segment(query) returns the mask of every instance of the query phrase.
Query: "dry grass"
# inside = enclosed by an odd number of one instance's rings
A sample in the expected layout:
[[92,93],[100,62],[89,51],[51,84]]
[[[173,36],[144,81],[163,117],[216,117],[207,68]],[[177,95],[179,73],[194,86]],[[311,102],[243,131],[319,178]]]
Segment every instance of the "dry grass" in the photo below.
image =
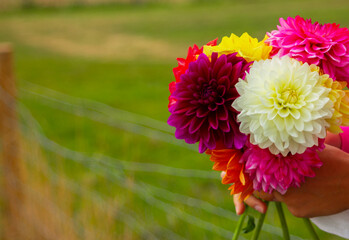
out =
[[26,239],[62,239],[73,240],[78,239],[77,234],[74,228],[74,224],[70,207],[72,195],[62,187],[58,188],[54,188],[45,173],[48,167],[46,160],[38,145],[34,143],[23,139],[22,146],[23,159],[25,159],[25,177],[22,185],[25,197],[24,204],[22,208],[23,220],[26,224],[27,227],[21,230]]
[[[84,180],[80,181],[79,197],[71,188],[71,182],[59,168],[54,170],[57,175],[53,175],[46,158],[37,142],[32,139],[22,138],[21,143],[23,166],[21,180],[16,180],[13,185],[14,189],[21,185],[23,196],[22,206],[18,206],[19,214],[17,224],[14,228],[17,232],[18,239],[25,240],[55,240],[59,239],[70,240],[84,239],[85,240],[93,240],[97,239],[110,240],[115,239],[115,221],[114,216],[118,209],[118,201],[112,198],[101,198],[99,202],[93,201],[92,193],[88,181]],[[80,198],[78,209],[75,209],[73,202]],[[57,163],[63,159],[56,158]],[[51,179],[56,176],[55,182]],[[127,237],[123,239],[135,239]],[[3,221],[3,215],[0,219]]]
[[[80,57],[107,60],[133,60],[142,57],[150,57],[161,60],[166,59],[175,59],[178,54],[176,51],[180,47],[174,47],[172,43],[152,37],[115,31],[110,31],[104,27],[110,25],[109,17],[98,21],[84,20],[80,20],[77,24],[67,19],[48,19],[45,21],[35,19],[24,21],[16,19],[2,22],[0,26],[9,29],[11,33],[16,39],[20,39],[26,45],[37,48],[72,57]],[[122,24],[123,19],[114,20],[114,28]],[[126,21],[132,21],[131,18]]]
[[[0,10],[14,9],[17,8],[37,6],[40,7],[63,7],[75,5],[85,5],[89,6],[90,5],[113,4],[138,4],[152,2],[161,2],[161,0],[0,0]],[[165,2],[176,3],[190,2],[190,0],[168,0]]]

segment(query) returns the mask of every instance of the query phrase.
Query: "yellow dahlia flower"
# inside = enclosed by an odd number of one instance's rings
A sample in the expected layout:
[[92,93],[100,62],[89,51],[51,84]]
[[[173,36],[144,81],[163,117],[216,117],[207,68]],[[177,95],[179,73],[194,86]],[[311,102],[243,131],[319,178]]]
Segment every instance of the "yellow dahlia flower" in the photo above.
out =
[[240,79],[236,86],[237,91],[241,95],[231,104],[235,109],[241,113],[237,116],[240,123],[240,132],[250,135],[250,142],[264,149],[269,148],[270,152],[275,155],[280,153],[285,157],[289,152],[293,155],[297,153],[302,154],[307,148],[318,144],[318,139],[326,137],[326,129],[330,124],[326,121],[331,118],[334,112],[333,103],[328,96],[332,89],[323,85],[323,79],[318,71],[314,71],[307,63],[303,64],[286,56],[280,58],[276,56],[271,59],[263,60],[254,62],[244,80]]
[[217,52],[219,56],[223,54],[230,54],[236,52],[239,54],[237,56],[243,57],[248,62],[267,59],[269,55],[272,48],[263,42],[269,37],[265,36],[263,40],[259,42],[257,38],[252,38],[249,34],[245,32],[239,37],[232,33],[230,37],[224,37],[219,45],[215,46],[209,46],[205,45],[203,51],[206,55],[210,56],[213,52]]
[[337,134],[342,132],[340,126],[349,126],[349,90],[343,90],[346,86],[346,82],[338,81],[334,81],[326,74],[321,76],[323,80],[323,85],[326,87],[331,89],[329,96],[330,100],[334,103],[334,111],[333,116],[329,119],[326,120],[330,125],[327,130],[333,133]]
[[349,114],[349,91],[347,90],[345,90],[345,94],[341,101],[340,108],[340,112],[344,115],[345,113],[346,117],[344,117],[346,118],[342,117],[342,126],[349,126],[349,118],[347,117]]

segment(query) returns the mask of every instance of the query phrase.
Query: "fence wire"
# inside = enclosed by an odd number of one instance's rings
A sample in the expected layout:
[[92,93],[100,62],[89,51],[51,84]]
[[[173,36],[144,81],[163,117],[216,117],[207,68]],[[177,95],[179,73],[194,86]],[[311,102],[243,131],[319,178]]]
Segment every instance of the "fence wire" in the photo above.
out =
[[[112,182],[125,189],[133,192],[141,198],[150,205],[160,209],[167,213],[173,214],[182,220],[188,223],[196,226],[205,230],[213,232],[218,235],[225,238],[230,239],[233,233],[232,232],[221,227],[201,219],[178,208],[155,197],[151,193],[153,192],[146,186],[150,184],[145,184],[139,180],[139,183],[134,183],[130,189],[125,182],[125,177],[123,177],[123,172],[116,168],[110,168],[110,163],[102,162],[98,159],[94,159],[86,156],[82,153],[65,148],[60,148],[58,144],[48,139],[41,132],[36,132],[35,135],[40,145],[44,148],[50,151],[54,151],[54,153],[62,156],[62,157],[70,159],[82,164],[88,168],[96,174],[108,178]],[[68,156],[63,154],[64,151],[68,151],[73,153]],[[36,128],[30,127],[31,131]],[[31,120],[35,121],[32,117]],[[28,120],[28,114],[26,118]],[[54,148],[51,146],[55,146]]]
[[[19,112],[21,119],[21,127],[25,137],[31,142],[35,142],[45,150],[64,159],[71,160],[82,165],[95,174],[104,177],[111,183],[127,191],[131,191],[150,206],[154,207],[187,223],[224,238],[230,239],[234,235],[232,231],[205,220],[186,211],[176,205],[180,204],[191,209],[195,208],[207,213],[233,222],[237,220],[237,216],[231,211],[217,206],[204,200],[174,192],[142,181],[133,182],[131,189],[127,184],[126,172],[147,172],[155,174],[163,174],[176,177],[188,178],[211,179],[218,181],[219,177],[216,172],[193,169],[185,169],[172,167],[162,164],[125,161],[113,157],[95,153],[91,156],[65,147],[46,137],[42,128],[22,101],[19,105]],[[196,151],[194,147],[175,140],[172,130],[163,122],[116,108],[91,100],[73,97],[26,81],[20,91],[26,98],[33,97],[45,105],[108,125],[164,142],[187,148]],[[51,184],[56,185],[62,180],[66,188],[74,194],[93,201],[94,205],[107,213],[112,207],[106,202],[107,197],[100,193],[87,188],[76,181],[59,175],[52,169],[46,166],[42,171]],[[151,230],[145,228],[141,218],[130,209],[122,209],[114,216],[115,220],[124,222],[137,233],[150,239],[159,239]],[[158,223],[158,228],[165,234],[168,239],[186,239],[185,237]],[[266,224],[262,231],[282,237],[282,232],[279,228]],[[31,159],[26,163],[29,165],[34,163],[36,159]],[[302,239],[292,235],[291,239]],[[47,237],[47,233],[43,232],[42,235]],[[0,93],[6,95],[1,88]],[[1,98],[6,102],[7,97]],[[79,232],[83,231],[81,225]],[[54,207],[50,209],[58,209]]]
[[136,134],[144,136],[151,139],[161,141],[185,148],[194,151],[198,151],[196,146],[187,144],[182,141],[180,141],[173,137],[174,133],[173,129],[169,127],[166,123],[138,114],[133,113],[120,109],[92,100],[74,97],[31,83],[24,82],[24,86],[20,90],[23,97],[30,96],[39,98],[41,103],[50,107],[79,116],[88,118],[94,121],[105,124],[109,126]]

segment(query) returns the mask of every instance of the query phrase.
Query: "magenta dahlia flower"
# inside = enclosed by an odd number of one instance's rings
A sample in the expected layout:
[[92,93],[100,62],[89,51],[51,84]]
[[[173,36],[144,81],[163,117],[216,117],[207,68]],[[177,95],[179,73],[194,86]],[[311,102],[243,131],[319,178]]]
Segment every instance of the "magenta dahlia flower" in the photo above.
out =
[[298,187],[305,181],[305,177],[313,177],[316,175],[312,168],[318,168],[322,166],[322,163],[316,151],[322,150],[325,148],[323,139],[319,139],[319,145],[307,149],[304,153],[292,155],[290,154],[284,157],[280,154],[274,155],[267,149],[261,149],[256,145],[250,144],[240,160],[241,163],[245,163],[245,172],[248,173],[253,182],[253,188],[258,191],[263,190],[264,192],[271,193],[274,189],[284,195],[289,187]]
[[197,60],[190,63],[187,72],[181,75],[181,81],[176,83],[176,90],[171,94],[177,100],[169,109],[171,114],[168,120],[168,124],[176,128],[175,136],[179,139],[184,139],[187,143],[191,144],[199,142],[199,152],[203,153],[207,148],[211,149],[215,149],[217,143],[223,143],[226,148],[232,148],[241,149],[245,144],[247,137],[239,131],[239,126],[236,120],[237,112],[231,106],[233,101],[239,96],[235,88],[239,78],[244,78],[249,67],[250,63],[240,57],[237,57],[235,53],[218,57],[218,53],[212,53],[211,59],[204,54],[200,54]]
[[282,55],[288,55],[293,58],[300,61],[319,66],[325,73],[330,75],[331,78],[349,82],[349,30],[346,28],[340,28],[339,25],[334,23],[320,24],[318,22],[312,23],[310,19],[306,20],[297,15],[294,19],[290,17],[285,20],[280,17],[280,26],[277,26],[278,29],[266,34],[270,37],[265,42],[274,48],[271,53],[271,56],[278,54]]

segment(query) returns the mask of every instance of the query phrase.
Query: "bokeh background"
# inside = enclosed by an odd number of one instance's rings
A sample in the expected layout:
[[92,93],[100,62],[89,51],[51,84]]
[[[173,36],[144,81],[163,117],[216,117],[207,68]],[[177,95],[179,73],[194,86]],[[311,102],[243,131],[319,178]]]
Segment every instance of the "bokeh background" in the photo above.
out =
[[[0,41],[13,43],[15,77],[17,82],[18,100],[17,108],[19,120],[23,179],[20,180],[26,199],[21,209],[22,215],[17,227],[22,232],[21,239],[223,239],[231,239],[237,222],[232,199],[226,186],[220,183],[219,173],[211,171],[212,163],[207,156],[198,154],[196,145],[190,146],[174,138],[172,128],[167,125],[168,83],[174,80],[172,68],[176,66],[176,57],[186,57],[188,47],[194,44],[202,45],[213,39],[234,33],[238,35],[247,32],[261,40],[266,32],[275,29],[279,18],[299,15],[322,23],[335,22],[349,28],[349,2],[345,0],[300,0],[292,1],[270,0],[215,0],[173,0],[169,1],[137,0],[0,0]],[[275,208],[271,203],[260,239],[283,239]],[[301,220],[291,216],[284,207],[292,239],[311,239]],[[316,229],[321,239],[342,239],[335,236]],[[252,233],[242,234],[241,239],[248,239]],[[251,210],[250,215],[258,215]]]

